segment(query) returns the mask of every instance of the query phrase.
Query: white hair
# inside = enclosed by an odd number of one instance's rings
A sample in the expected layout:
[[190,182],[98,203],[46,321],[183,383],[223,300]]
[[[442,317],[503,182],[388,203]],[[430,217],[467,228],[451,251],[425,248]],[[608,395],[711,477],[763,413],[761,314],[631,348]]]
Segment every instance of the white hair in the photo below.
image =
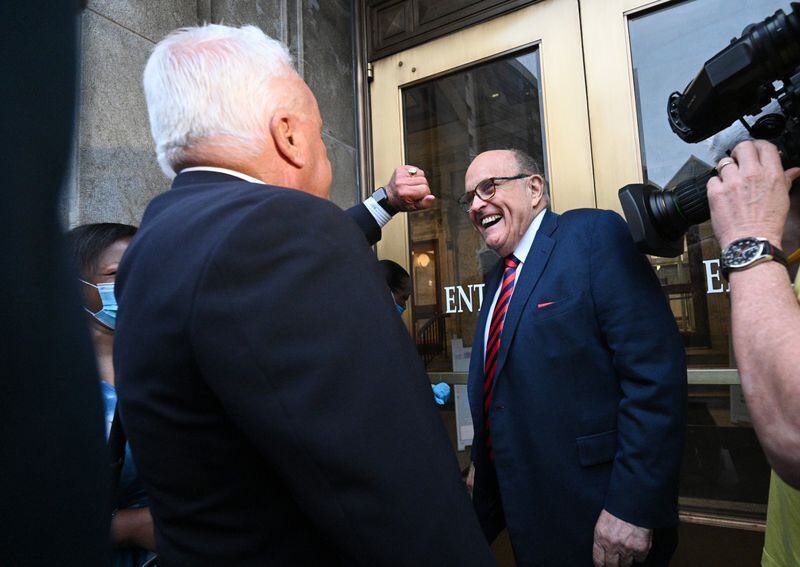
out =
[[225,144],[235,146],[237,150],[254,154],[267,126],[266,120],[267,112],[279,104],[285,93],[270,92],[269,84],[273,79],[294,73],[291,57],[285,45],[265,34],[255,26],[232,27],[211,24],[199,27],[183,28],[173,32],[156,45],[146,65],[143,79],[152,135],[155,142],[158,161],[165,174],[171,178],[176,175],[175,167],[186,159],[192,149],[206,142],[223,139]]

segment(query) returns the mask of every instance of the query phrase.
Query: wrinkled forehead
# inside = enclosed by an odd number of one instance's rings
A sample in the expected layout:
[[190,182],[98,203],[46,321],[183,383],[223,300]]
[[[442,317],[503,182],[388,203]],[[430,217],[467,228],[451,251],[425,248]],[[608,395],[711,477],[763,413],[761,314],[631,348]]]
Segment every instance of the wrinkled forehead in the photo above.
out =
[[518,165],[512,152],[504,150],[494,150],[482,153],[475,158],[470,165],[466,173],[465,180],[465,190],[472,190],[476,184],[485,179],[491,177],[508,177],[518,174]]

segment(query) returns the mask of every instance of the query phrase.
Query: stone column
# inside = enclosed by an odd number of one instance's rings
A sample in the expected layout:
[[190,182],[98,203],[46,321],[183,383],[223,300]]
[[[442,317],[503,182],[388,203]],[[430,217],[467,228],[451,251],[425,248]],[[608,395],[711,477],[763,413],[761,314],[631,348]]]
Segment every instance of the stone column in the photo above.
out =
[[73,186],[69,196],[68,217],[70,226],[90,222],[116,222],[138,224],[146,204],[156,195],[169,187],[169,181],[158,168],[150,135],[142,84],[142,74],[148,56],[155,43],[175,28],[197,24],[197,0],[91,0],[81,17],[81,72],[79,120],[77,129]]
[[342,207],[349,207],[358,201],[352,20],[354,8],[349,0],[91,0],[82,14],[80,107],[74,161],[67,198],[65,215],[70,226],[91,222],[117,222],[138,224],[145,207],[152,198],[169,187],[169,181],[159,170],[150,133],[142,85],[143,69],[152,47],[171,30],[204,22],[236,25],[253,24],[287,44],[297,63],[297,68],[317,97],[325,126],[323,135],[335,176],[330,199]]

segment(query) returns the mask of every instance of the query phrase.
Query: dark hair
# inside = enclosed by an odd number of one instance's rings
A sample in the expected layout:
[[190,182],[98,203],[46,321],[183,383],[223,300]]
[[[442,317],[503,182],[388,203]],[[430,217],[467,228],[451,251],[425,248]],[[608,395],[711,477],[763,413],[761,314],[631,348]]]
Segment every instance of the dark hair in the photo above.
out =
[[74,228],[67,233],[67,238],[74,266],[78,273],[82,275],[95,271],[99,257],[105,250],[116,242],[120,240],[132,237],[137,232],[137,227],[125,224],[111,223],[96,223],[83,225]]
[[[509,148],[508,150],[514,157],[521,172],[531,175],[536,174],[543,176],[543,173],[537,161],[533,157],[521,150],[514,148]],[[543,184],[543,194],[549,203],[549,187],[546,179]]]
[[382,260],[378,262],[386,282],[391,291],[401,291],[406,280],[410,279],[409,273],[400,265],[390,260]]

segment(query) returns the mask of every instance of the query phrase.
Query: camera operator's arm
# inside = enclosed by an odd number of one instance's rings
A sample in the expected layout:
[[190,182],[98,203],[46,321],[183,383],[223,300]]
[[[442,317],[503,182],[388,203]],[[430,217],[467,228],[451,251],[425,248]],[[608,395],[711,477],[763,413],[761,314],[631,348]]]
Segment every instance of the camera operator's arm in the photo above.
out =
[[[777,262],[769,261],[730,274],[734,350],[747,403],[756,431],[771,465],[787,483],[800,488],[800,306],[792,291],[785,267]],[[789,205],[789,187],[800,175],[800,169],[795,168],[784,172],[777,149],[767,141],[741,142],[731,155],[738,162],[722,167],[719,178],[712,178],[708,184],[708,194],[714,231],[722,249],[740,237],[764,237],[780,249]]]

